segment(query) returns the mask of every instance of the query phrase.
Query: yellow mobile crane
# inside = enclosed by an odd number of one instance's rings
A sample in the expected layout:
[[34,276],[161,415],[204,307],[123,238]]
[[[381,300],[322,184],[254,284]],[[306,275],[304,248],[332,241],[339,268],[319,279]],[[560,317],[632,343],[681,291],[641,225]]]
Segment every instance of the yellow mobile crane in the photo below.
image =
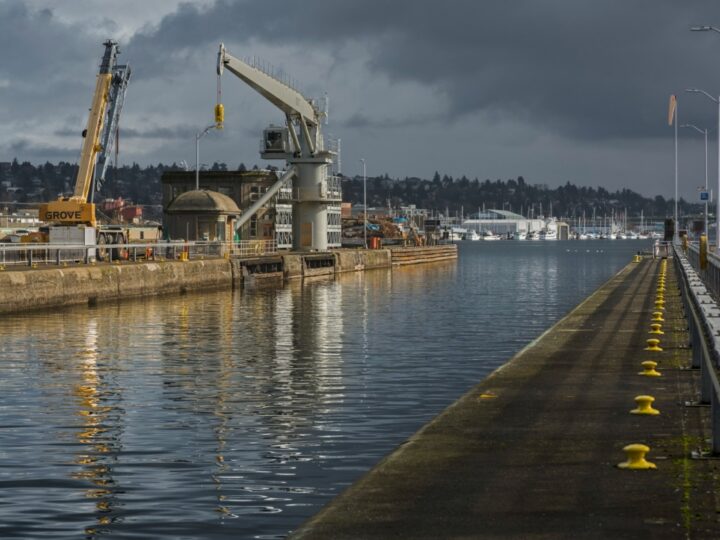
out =
[[73,194],[42,205],[39,212],[40,219],[51,225],[50,241],[53,242],[52,227],[75,227],[82,224],[90,229],[90,239],[86,236],[84,244],[104,243],[113,244],[125,242],[124,233],[115,230],[97,231],[95,205],[92,201],[91,189],[98,189],[103,182],[108,162],[107,158],[112,148],[126,89],[130,75],[130,66],[117,64],[118,47],[115,41],[109,40],[104,42],[105,50],[97,77],[87,125],[83,133],[84,140],[79,162],[79,167]]

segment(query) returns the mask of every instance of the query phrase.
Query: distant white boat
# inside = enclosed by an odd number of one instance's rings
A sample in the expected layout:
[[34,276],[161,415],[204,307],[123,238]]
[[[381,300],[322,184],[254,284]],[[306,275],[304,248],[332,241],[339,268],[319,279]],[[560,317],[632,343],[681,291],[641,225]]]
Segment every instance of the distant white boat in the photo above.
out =
[[465,235],[464,239],[467,240],[474,241],[478,241],[482,239],[481,235],[479,235],[476,230],[471,230]]
[[468,232],[468,230],[461,227],[454,226],[450,227],[446,227],[441,230],[442,238],[452,241],[459,241],[465,239]]
[[490,241],[499,240],[501,239],[501,236],[497,235],[490,231],[483,231],[482,236],[482,240]]
[[519,240],[527,240],[527,233],[525,232],[516,232],[514,236],[514,239]]

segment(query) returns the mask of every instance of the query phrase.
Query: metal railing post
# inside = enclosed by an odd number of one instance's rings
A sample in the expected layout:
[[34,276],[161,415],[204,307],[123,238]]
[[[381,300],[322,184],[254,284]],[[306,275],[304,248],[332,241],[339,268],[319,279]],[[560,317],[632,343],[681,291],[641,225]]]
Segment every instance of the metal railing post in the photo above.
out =
[[689,314],[687,316],[690,328],[690,346],[692,350],[692,354],[691,367],[695,369],[701,368],[702,371],[703,358],[701,342],[702,337],[699,329],[694,317]]
[[720,401],[716,393],[711,393],[711,425],[712,429],[711,442],[711,450],[712,454],[716,455],[720,454]]

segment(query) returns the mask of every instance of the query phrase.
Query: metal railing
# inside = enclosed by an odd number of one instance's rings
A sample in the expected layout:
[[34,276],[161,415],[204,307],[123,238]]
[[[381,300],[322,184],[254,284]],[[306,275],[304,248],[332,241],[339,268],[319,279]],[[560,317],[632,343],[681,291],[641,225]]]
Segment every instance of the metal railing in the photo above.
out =
[[[715,455],[720,454],[720,387],[716,370],[720,365],[720,307],[686,254],[679,246],[675,246],[675,263],[680,276],[681,296],[689,326],[690,342],[692,350],[692,367],[700,370],[701,377],[699,404],[711,406],[711,453]],[[688,249],[688,255],[692,255],[694,249]],[[708,263],[708,270],[714,265]],[[699,264],[699,256],[695,262]]]
[[720,298],[720,256],[713,252],[709,251],[707,255],[708,260],[707,269],[700,269],[700,262],[699,247],[697,243],[691,243],[688,247],[686,254],[689,261],[692,265],[693,269],[697,272],[705,284],[715,296],[716,298]]
[[234,245],[217,242],[178,242],[113,244],[99,244],[86,246],[65,244],[42,244],[38,243],[16,244],[0,244],[0,266],[5,267],[52,265],[85,264],[100,262],[157,260],[189,260],[203,258],[217,258],[224,257]]
[[231,256],[240,257],[247,257],[260,256],[277,253],[278,249],[276,240],[244,240],[225,245],[228,251]]

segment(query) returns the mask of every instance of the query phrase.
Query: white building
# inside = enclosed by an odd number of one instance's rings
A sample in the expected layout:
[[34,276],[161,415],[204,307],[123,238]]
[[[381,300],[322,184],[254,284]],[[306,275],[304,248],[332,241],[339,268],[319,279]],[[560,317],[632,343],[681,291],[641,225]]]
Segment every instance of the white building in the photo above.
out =
[[495,234],[502,235],[521,233],[529,233],[533,232],[538,233],[546,227],[546,223],[544,219],[529,219],[519,214],[503,210],[491,209],[477,214],[476,217],[463,221],[462,227],[469,230],[482,231],[490,231]]

